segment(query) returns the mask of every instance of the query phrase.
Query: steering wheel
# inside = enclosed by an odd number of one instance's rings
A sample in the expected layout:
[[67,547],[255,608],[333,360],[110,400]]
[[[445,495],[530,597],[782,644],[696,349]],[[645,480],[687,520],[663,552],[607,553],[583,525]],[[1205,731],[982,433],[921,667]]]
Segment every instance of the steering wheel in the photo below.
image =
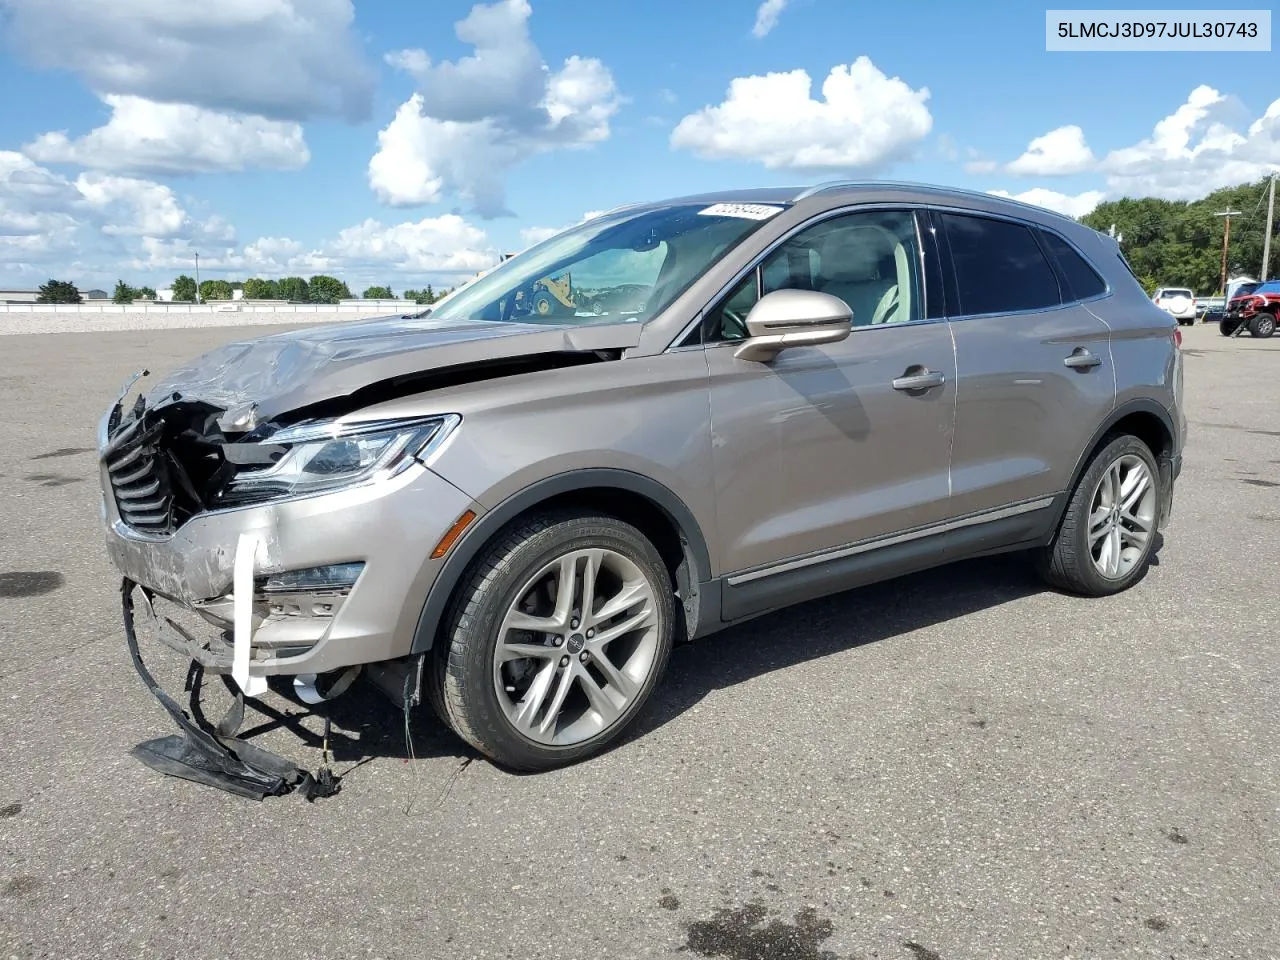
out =
[[742,340],[749,339],[750,334],[743,316],[735,310],[726,305],[721,309],[721,337],[726,340]]

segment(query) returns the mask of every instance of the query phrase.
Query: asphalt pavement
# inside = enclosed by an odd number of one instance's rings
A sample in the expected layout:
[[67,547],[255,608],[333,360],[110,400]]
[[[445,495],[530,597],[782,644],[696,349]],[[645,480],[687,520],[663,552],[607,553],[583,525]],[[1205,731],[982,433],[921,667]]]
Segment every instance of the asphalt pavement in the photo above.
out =
[[[246,329],[9,336],[0,341],[0,923],[0,958],[656,958],[969,960],[1076,957],[1280,958],[1280,611],[1280,340],[1224,339],[1203,325],[1185,332],[1190,445],[1158,563],[1131,592],[1095,601],[1045,591],[1016,558],[977,560],[798,607],[682,648],[633,735],[602,757],[556,773],[517,777],[473,757],[425,711],[411,726],[411,751],[397,715],[378,694],[360,687],[336,711],[336,768],[345,775],[340,795],[310,804],[295,796],[256,803],[153,773],[127,754],[137,742],[170,732],[169,720],[132,672],[121,635],[117,579],[101,545],[93,429],[124,378],[142,365],[159,372]],[[319,723],[299,706],[274,697],[277,718],[249,715],[264,743],[314,767]]]

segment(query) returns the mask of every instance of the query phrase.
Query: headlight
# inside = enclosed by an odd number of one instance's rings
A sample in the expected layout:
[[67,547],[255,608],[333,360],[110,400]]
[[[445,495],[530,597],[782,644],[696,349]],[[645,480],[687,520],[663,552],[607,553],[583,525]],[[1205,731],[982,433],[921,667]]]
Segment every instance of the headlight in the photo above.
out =
[[227,444],[223,454],[236,471],[218,495],[217,506],[231,506],[309,495],[387,479],[400,473],[416,461],[426,462],[459,424],[462,418],[453,414],[428,418],[341,423],[334,421],[311,422],[288,427],[259,442],[250,444]]

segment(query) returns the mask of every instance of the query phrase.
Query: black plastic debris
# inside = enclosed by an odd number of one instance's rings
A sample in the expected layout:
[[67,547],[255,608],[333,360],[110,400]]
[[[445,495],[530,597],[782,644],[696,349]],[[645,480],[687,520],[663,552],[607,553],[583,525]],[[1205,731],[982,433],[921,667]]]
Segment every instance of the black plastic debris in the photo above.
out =
[[[124,629],[134,668],[182,732],[140,743],[130,751],[141,762],[160,773],[217,788],[242,797],[259,800],[269,796],[281,796],[296,791],[310,801],[339,793],[341,781],[328,766],[329,720],[325,721],[325,764],[313,774],[282,757],[235,736],[244,716],[244,696],[237,691],[236,700],[218,725],[210,725],[193,705],[200,689],[192,676],[204,668],[193,661],[186,688],[191,692],[193,709],[185,712],[173,698],[163,690],[142,661],[134,621],[134,592],[140,585],[125,577],[121,586]],[[141,587],[150,603],[152,593]]]

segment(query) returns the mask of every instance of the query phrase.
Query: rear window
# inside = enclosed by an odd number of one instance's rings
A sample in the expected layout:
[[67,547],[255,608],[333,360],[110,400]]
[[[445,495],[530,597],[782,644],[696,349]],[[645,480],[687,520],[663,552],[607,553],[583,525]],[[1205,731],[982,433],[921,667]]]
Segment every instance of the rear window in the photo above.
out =
[[1106,282],[1073,247],[1056,234],[1042,231],[1041,235],[1047,248],[1056,261],[1067,283],[1068,288],[1067,295],[1071,300],[1084,300],[1103,294],[1106,289]]
[[1061,304],[1062,298],[1056,276],[1030,229],[1025,226],[1006,221],[958,214],[942,214],[941,218],[950,248],[957,287],[959,314],[974,315],[1037,310]]
[[1163,296],[1168,298],[1181,297],[1192,299],[1193,295],[1191,290],[1179,288],[1165,288],[1162,292]]

